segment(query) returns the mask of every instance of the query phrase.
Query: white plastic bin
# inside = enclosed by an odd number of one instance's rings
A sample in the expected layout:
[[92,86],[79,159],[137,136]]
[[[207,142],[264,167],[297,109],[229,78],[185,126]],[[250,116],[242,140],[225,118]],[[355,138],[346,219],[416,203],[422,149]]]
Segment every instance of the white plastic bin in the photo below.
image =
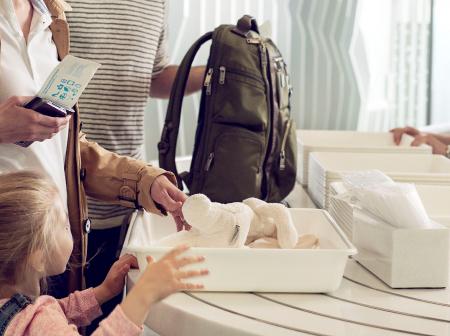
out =
[[353,232],[353,241],[359,252],[354,258],[392,288],[438,288],[447,287],[449,282],[449,248],[450,230],[435,222],[433,228],[425,229],[397,229],[364,211],[354,209]]
[[426,145],[415,147],[409,146],[414,139],[408,135],[404,135],[401,142],[398,146],[394,143],[392,133],[388,132],[368,132],[346,131],[324,130],[297,130],[298,154],[297,179],[302,185],[307,185],[308,181],[308,167],[309,153],[314,152],[343,152],[366,153],[387,153],[398,154],[400,153],[431,154],[432,150],[430,146]]
[[[192,248],[188,253],[207,257],[205,263],[201,266],[209,269],[211,274],[198,280],[204,283],[206,291],[265,292],[328,292],[336,290],[341,282],[348,257],[356,253],[356,249],[326,211],[315,209],[290,209],[295,224],[300,234],[310,233],[318,236],[320,241],[320,249],[256,249]],[[142,270],[146,265],[146,256],[151,254],[156,260],[169,251],[169,248],[151,247],[151,239],[156,240],[169,233],[168,227],[172,228],[176,226],[171,219],[147,214],[141,212],[132,223],[127,236],[124,249],[136,255]],[[153,235],[149,242],[143,244],[145,236]],[[150,234],[142,233],[141,230],[150,231]]]

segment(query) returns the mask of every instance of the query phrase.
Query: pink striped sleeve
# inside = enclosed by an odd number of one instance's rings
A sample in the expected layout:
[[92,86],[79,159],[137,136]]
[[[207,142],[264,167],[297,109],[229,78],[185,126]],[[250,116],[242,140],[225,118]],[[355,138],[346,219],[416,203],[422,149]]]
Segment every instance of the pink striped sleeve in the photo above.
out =
[[83,291],[77,291],[71,294],[67,297],[63,299],[57,300],[67,318],[68,322],[74,324],[78,327],[89,325],[94,319],[101,315],[101,310],[99,305],[95,297],[94,290],[90,288]]
[[110,315],[101,322],[99,326],[91,336],[113,336],[118,335],[137,336],[142,334],[143,328],[136,325],[125,315],[120,305],[112,311]]

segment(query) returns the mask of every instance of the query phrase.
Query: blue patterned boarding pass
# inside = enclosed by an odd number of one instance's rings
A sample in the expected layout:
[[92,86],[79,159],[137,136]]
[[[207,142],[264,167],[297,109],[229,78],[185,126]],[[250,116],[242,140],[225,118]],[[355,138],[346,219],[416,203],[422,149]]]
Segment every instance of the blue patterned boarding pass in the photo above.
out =
[[37,95],[38,97],[52,101],[54,103],[67,109],[71,109],[78,101],[84,90],[94,75],[100,64],[93,61],[83,59],[69,55],[67,55],[52,72]]

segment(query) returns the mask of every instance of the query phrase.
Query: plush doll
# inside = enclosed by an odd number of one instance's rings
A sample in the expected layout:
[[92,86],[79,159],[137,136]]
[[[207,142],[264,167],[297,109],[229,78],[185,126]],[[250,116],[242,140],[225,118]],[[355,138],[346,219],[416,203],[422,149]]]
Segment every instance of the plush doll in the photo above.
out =
[[160,246],[173,246],[181,244],[186,244],[192,247],[229,247],[238,248],[248,244],[249,247],[262,248],[313,248],[318,246],[318,239],[312,235],[304,235],[300,238],[294,225],[289,211],[284,205],[277,203],[267,203],[255,198],[250,198],[238,203],[223,204],[210,201],[208,197],[202,194],[196,194],[189,197],[185,202],[182,209],[184,218],[191,227],[190,231],[177,232],[158,241],[153,245]]
[[[261,238],[271,238],[276,239],[280,248],[293,248],[296,246],[298,239],[298,233],[294,225],[289,211],[283,204],[277,203],[267,203],[256,198],[250,198],[243,201],[243,203],[249,206],[253,211],[255,215],[251,224],[246,243],[249,244]],[[274,240],[267,240],[269,241],[274,242]],[[256,247],[255,245],[251,247]]]
[[235,203],[223,204],[210,201],[208,197],[202,194],[196,194],[189,197],[183,205],[182,210],[185,220],[192,228],[188,231],[183,231],[172,234],[158,241],[155,245],[160,246],[173,246],[181,244],[186,244],[192,247],[243,247],[245,243],[254,214],[250,207],[242,203]]

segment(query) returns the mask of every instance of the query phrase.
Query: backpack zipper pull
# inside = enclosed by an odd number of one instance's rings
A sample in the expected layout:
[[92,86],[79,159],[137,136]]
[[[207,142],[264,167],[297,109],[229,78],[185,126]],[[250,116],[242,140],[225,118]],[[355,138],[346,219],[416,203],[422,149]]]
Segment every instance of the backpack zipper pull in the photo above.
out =
[[280,171],[281,171],[285,170],[286,166],[286,161],[285,150],[281,150],[280,153],[280,160],[279,167]]
[[219,71],[220,71],[219,80],[219,84],[223,85],[225,82],[226,70],[225,66],[220,66]]
[[205,167],[205,171],[209,171],[211,165],[214,158],[214,152],[211,152],[208,156],[208,157]]
[[213,72],[213,68],[209,68],[209,69],[205,77],[204,83],[204,87],[206,87],[206,94],[209,95],[211,94],[211,83]]
[[292,121],[292,119],[289,119],[286,124],[285,130],[283,136],[281,146],[280,153],[279,170],[281,171],[285,170],[286,166],[286,157],[285,148],[290,129],[291,129]]

